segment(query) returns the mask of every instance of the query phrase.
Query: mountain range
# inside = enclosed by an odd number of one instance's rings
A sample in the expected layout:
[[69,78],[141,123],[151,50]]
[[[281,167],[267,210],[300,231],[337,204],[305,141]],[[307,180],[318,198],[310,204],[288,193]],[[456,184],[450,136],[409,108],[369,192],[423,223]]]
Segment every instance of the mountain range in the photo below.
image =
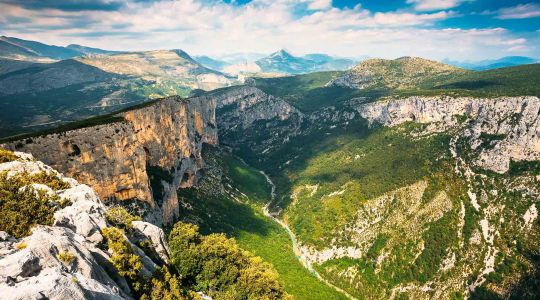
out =
[[267,56],[260,57],[254,60],[243,59],[239,61],[236,55],[233,59],[221,60],[214,59],[207,56],[196,57],[203,65],[231,74],[254,74],[261,73],[290,75],[293,74],[301,74],[319,71],[325,71],[344,70],[350,68],[355,64],[355,60],[344,58],[337,58],[324,54],[309,54],[299,57],[291,54],[285,50],[281,49]]
[[493,59],[477,61],[461,61],[443,60],[443,62],[451,65],[467,69],[474,70],[486,70],[512,66],[538,63],[540,60],[531,57],[517,56],[508,56],[497,59]]

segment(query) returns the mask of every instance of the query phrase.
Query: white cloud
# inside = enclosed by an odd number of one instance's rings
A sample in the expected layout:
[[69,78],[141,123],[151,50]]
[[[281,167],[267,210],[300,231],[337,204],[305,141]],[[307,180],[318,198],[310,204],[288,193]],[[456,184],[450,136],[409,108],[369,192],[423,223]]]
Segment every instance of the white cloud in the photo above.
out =
[[466,0],[407,0],[408,5],[409,4],[413,4],[415,9],[419,11],[426,11],[441,10],[453,8],[458,6],[463,2],[468,1]]
[[540,4],[529,3],[527,4],[521,4],[513,7],[503,8],[498,11],[497,19],[522,19],[529,18],[540,17]]
[[[343,56],[357,57],[363,55],[389,58],[410,55],[439,59],[450,57],[454,59],[479,59],[489,57],[504,56],[510,47],[524,46],[514,52],[525,55],[539,50],[535,43],[539,38],[524,39],[500,28],[463,30],[459,29],[436,29],[430,24],[456,15],[450,11],[441,11],[434,13],[415,13],[399,11],[383,13],[374,13],[359,6],[341,9],[329,7],[312,11],[302,16],[295,15],[295,8],[308,6],[315,1],[297,0],[256,0],[244,5],[230,5],[220,1],[210,1],[180,0],[149,3],[131,3],[119,11],[69,12],[47,12],[11,11],[7,14],[2,14],[2,18],[30,16],[31,23],[10,24],[2,30],[3,34],[55,44],[65,44],[74,43],[114,50],[143,50],[181,48],[192,54],[218,55],[243,52],[269,53],[277,49],[286,48],[298,54],[320,52]],[[55,29],[47,29],[45,23],[52,18],[59,18],[64,22],[87,22],[86,26],[66,26]],[[540,37],[540,32],[534,32],[535,37]]]
[[321,10],[330,8],[332,5],[332,0],[315,0],[308,4],[308,9],[313,10]]

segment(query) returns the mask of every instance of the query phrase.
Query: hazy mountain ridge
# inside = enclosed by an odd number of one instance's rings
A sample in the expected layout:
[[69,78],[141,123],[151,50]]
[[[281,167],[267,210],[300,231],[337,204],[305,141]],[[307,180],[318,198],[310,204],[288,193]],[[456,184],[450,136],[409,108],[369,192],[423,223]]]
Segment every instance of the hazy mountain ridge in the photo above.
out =
[[20,39],[12,37],[0,36],[0,57],[11,59],[35,61],[50,61],[67,59],[92,54],[111,54],[116,52],[77,45],[72,44],[66,47],[49,45],[43,43]]
[[455,66],[471,70],[487,70],[505,67],[522,65],[538,63],[540,61],[538,59],[530,57],[518,56],[508,56],[497,59],[495,59],[476,61],[455,61],[447,59],[443,60],[442,62]]
[[282,49],[264,57],[251,61],[247,59],[239,62],[235,60],[229,61],[221,60],[217,60],[204,56],[199,57],[201,63],[226,73],[235,74],[255,74],[260,73],[293,75],[321,71],[346,70],[355,64],[355,61],[347,58],[337,58],[324,54],[308,54],[303,56],[297,57]]
[[[0,101],[6,108],[0,115],[0,126],[3,136],[38,130],[70,121],[74,121],[111,112],[132,105],[156,98],[174,95],[188,96],[193,89],[209,90],[233,84],[235,79],[201,65],[182,50],[167,50],[136,52],[115,52],[75,45],[64,47],[51,46],[40,43],[4,37],[1,42],[17,48],[25,56],[14,56],[19,59],[1,59],[0,76]],[[0,56],[11,56],[0,48]],[[77,57],[56,61],[52,59],[76,56]]]

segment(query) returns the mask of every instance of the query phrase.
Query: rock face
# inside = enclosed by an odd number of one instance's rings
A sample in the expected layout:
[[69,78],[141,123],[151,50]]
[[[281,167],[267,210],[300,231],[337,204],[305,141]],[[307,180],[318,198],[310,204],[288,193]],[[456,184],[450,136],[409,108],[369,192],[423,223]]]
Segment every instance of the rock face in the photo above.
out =
[[228,91],[208,95],[207,97],[216,101],[216,108],[221,112],[217,117],[220,132],[224,132],[234,127],[239,127],[243,129],[247,128],[257,121],[262,120],[278,119],[284,121],[294,114],[301,114],[298,110],[290,105],[282,99],[267,94],[255,87],[246,86],[230,88]]
[[[4,299],[131,299],[131,294],[126,280],[118,274],[109,260],[112,254],[102,246],[102,230],[109,226],[105,217],[105,207],[94,190],[86,185],[80,184],[74,180],[63,176],[40,162],[33,160],[31,156],[16,153],[21,158],[17,161],[0,164],[1,169],[11,174],[32,170],[39,172],[43,171],[54,174],[72,185],[69,189],[56,192],[60,197],[70,200],[72,205],[55,212],[53,226],[38,225],[32,229],[32,234],[19,240],[4,232],[0,232],[0,290]],[[148,275],[155,271],[156,265],[143,251],[133,244],[131,244],[143,263],[143,274]],[[146,222],[139,222],[138,226],[154,228],[149,237],[154,235],[163,236],[162,230]],[[69,254],[71,259],[61,259],[62,255]],[[161,247],[167,251],[166,244],[160,244]]]
[[180,187],[191,186],[196,179],[196,174],[203,162],[201,153],[202,143],[217,144],[217,133],[215,117],[215,102],[210,99],[202,98],[181,99],[176,97],[168,97],[149,106],[119,114],[120,121],[101,125],[9,143],[3,146],[10,149],[32,153],[38,159],[67,175],[92,187],[102,199],[115,200],[128,200],[135,199],[147,203],[150,208],[147,219],[157,224],[172,222],[178,214],[178,203],[175,190]]
[[361,105],[357,108],[359,113],[371,123],[376,122],[388,126],[394,126],[406,122],[431,123],[430,131],[445,131],[452,127],[464,127],[464,136],[470,139],[472,148],[474,149],[485,146],[480,150],[480,154],[474,162],[477,166],[500,173],[508,172],[511,161],[529,161],[540,160],[540,99],[536,97],[504,97],[492,99],[442,97],[411,97],[404,99],[392,99]]

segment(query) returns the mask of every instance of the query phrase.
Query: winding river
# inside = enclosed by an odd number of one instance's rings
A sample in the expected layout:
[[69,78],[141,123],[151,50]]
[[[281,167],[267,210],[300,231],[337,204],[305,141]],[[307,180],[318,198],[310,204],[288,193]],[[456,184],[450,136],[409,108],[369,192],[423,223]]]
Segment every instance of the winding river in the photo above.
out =
[[263,208],[263,212],[265,216],[271,219],[276,222],[282,227],[283,227],[288,234],[291,240],[293,250],[296,256],[301,264],[305,268],[322,282],[327,285],[331,287],[337,291],[341,293],[350,299],[357,300],[357,299],[349,294],[345,291],[338,287],[334,285],[322,277],[312,266],[309,260],[305,256],[299,248],[297,239],[295,235],[286,223],[270,214],[269,209],[270,204],[274,202],[276,195],[276,189],[275,185],[268,175],[263,171],[259,171],[266,179],[266,180],[271,187],[271,201]]

